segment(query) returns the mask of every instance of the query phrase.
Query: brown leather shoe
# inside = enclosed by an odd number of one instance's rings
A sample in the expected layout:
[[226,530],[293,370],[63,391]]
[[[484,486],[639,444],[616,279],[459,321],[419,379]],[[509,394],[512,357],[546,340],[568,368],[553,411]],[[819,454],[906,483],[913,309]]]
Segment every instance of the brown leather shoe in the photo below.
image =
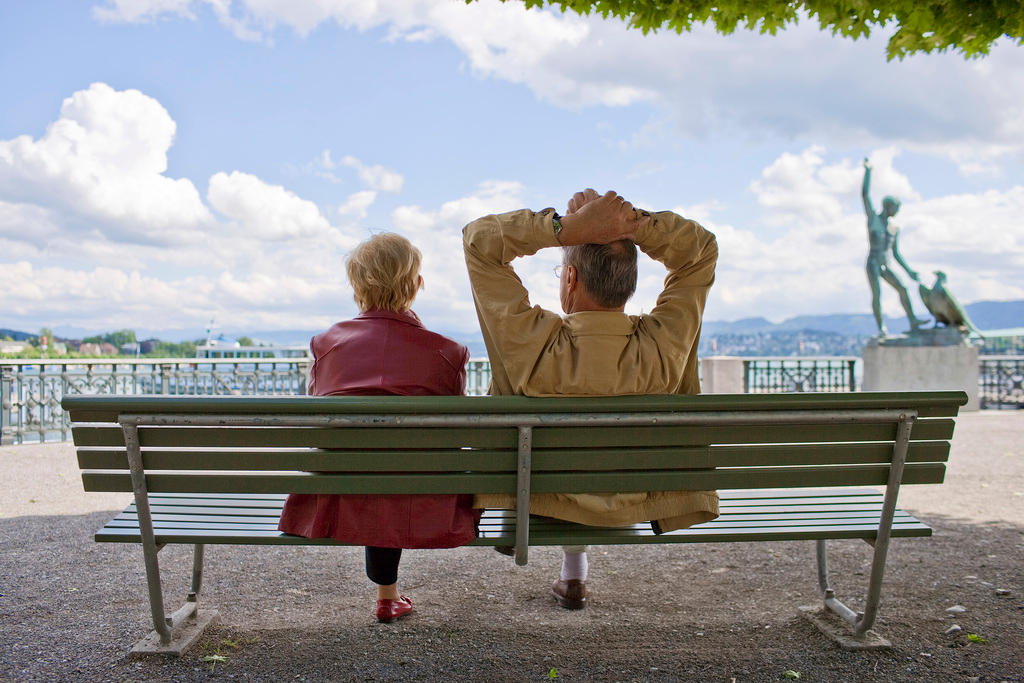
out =
[[559,605],[565,609],[574,610],[579,610],[585,608],[586,604],[586,582],[578,579],[562,580],[560,579],[553,584],[552,590],[552,594]]

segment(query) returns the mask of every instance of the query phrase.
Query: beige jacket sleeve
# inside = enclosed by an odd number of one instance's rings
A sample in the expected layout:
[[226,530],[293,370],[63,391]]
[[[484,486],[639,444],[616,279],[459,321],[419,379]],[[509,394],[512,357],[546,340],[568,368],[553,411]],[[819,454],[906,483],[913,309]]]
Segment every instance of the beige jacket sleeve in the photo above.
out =
[[672,212],[665,211],[652,214],[652,220],[636,234],[636,244],[647,255],[665,265],[668,270],[663,289],[651,314],[640,317],[641,334],[649,335],[663,353],[676,353],[684,365],[679,393],[693,394],[700,391],[697,367],[697,351],[704,308],[708,292],[714,281],[718,252],[715,236],[694,221],[682,217]]
[[537,357],[548,342],[556,336],[563,322],[560,315],[537,306],[531,306],[527,291],[510,264],[515,258],[534,254],[541,248],[558,246],[552,223],[553,209],[538,212],[523,210],[480,218],[463,228],[464,249],[468,273],[482,333],[491,363],[492,381],[490,393],[500,395],[518,393],[513,389],[525,385],[529,368],[524,368],[522,363],[505,365],[500,359]]

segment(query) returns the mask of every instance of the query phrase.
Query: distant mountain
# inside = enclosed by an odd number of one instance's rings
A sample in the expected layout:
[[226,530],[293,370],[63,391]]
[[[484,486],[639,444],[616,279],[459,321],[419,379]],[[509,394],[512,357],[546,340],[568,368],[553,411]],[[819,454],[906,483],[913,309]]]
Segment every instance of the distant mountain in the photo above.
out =
[[[872,315],[862,314],[803,315],[789,318],[776,324],[763,317],[754,317],[731,321],[704,321],[701,335],[706,339],[716,335],[765,335],[811,331],[855,337],[873,336],[877,331]],[[975,325],[982,330],[1024,328],[1024,300],[1008,301],[981,301],[966,305],[965,309]],[[310,338],[322,330],[293,330],[254,331],[238,330],[224,331],[231,336],[248,336],[260,343],[276,345],[308,345]],[[140,339],[157,338],[166,341],[194,340],[205,337],[205,331],[180,329],[159,331],[145,329],[135,331]],[[468,333],[437,330],[469,346],[472,357],[486,357],[486,351],[479,332]],[[54,326],[55,333],[62,337],[82,338],[97,333],[86,329]],[[886,325],[891,332],[903,332],[907,327],[906,318],[900,317],[886,318]],[[0,329],[0,337],[7,336],[17,341],[22,341],[37,335],[10,329]],[[918,302],[918,314],[924,316],[925,312]]]
[[[789,318],[779,323],[772,323],[762,317],[742,319],[730,322],[718,321],[705,321],[702,327],[703,335],[726,333],[735,334],[810,330],[851,335],[874,335],[878,331],[872,314],[831,314],[827,315],[805,315]],[[965,310],[971,319],[981,330],[992,329],[1024,328],[1024,300],[1011,301],[983,301],[965,305]],[[885,323],[890,332],[901,332],[908,327],[906,317],[885,317]],[[917,312],[919,316],[926,317],[928,312],[918,304]]]
[[974,324],[982,331],[987,330],[1017,328],[1024,328],[1024,299],[1015,301],[982,301],[965,305],[964,308]]
[[0,328],[0,338],[9,337],[15,341],[25,341],[38,335],[32,334],[13,330]]

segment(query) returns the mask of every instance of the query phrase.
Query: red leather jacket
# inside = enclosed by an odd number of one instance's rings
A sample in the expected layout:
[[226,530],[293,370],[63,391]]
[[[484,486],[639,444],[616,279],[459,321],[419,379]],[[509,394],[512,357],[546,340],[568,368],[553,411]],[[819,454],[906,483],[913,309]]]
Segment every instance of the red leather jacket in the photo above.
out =
[[[370,310],[349,321],[340,322],[312,339],[311,348],[314,359],[309,385],[310,395],[461,395],[465,390],[468,349],[455,341],[427,330],[413,313]],[[347,495],[291,494],[285,504],[279,525],[281,531],[310,538],[332,538],[346,543],[393,548],[441,548],[463,545],[475,538],[479,512],[472,509],[472,495]]]

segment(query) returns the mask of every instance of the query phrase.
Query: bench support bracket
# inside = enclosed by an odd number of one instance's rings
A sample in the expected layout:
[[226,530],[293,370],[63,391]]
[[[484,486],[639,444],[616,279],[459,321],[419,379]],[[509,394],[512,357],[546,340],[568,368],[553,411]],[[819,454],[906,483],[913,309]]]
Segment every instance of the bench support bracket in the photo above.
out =
[[134,646],[132,652],[136,654],[180,654],[193,644],[206,627],[218,619],[216,610],[198,610],[198,596],[201,588],[204,545],[195,543],[191,587],[184,605],[168,618],[166,614],[162,591],[158,554],[165,544],[156,542],[137,425],[132,422],[121,422],[123,431],[134,494],[154,628],[153,632]]
[[817,540],[817,569],[819,585],[826,608],[853,626],[854,633],[852,643],[844,643],[842,638],[837,638],[830,628],[823,624],[821,616],[814,616],[804,611],[813,622],[848,649],[857,648],[856,642],[862,643],[860,649],[866,648],[891,647],[889,643],[870,631],[875,622],[879,605],[887,555],[899,489],[908,452],[910,435],[916,414],[904,414],[899,419],[890,470],[876,537],[868,541],[873,547],[873,556],[864,612],[855,612],[837,598],[829,582],[826,540]]
[[532,427],[527,425],[520,425],[518,430],[517,478],[516,499],[516,532],[515,561],[517,565],[524,566],[528,563],[530,498],[532,457]]

